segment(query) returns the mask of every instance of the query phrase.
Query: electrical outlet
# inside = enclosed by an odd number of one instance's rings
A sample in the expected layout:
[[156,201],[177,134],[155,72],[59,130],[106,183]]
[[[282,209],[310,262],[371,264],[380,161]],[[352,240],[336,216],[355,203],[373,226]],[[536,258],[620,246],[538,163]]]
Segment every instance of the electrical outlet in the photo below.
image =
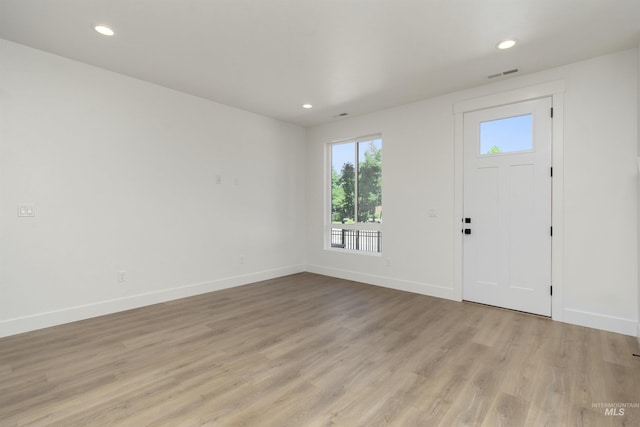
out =
[[121,283],[126,282],[126,271],[118,271],[117,276],[117,281]]
[[222,176],[220,175],[216,175],[215,179],[215,183],[218,184],[222,184]]
[[240,256],[239,258],[239,262],[240,264],[244,264],[245,262],[245,258],[244,256]]
[[35,217],[35,209],[33,205],[18,205],[18,217]]
[[385,261],[385,266],[389,267],[390,265],[391,267],[391,260],[390,258],[386,258]]

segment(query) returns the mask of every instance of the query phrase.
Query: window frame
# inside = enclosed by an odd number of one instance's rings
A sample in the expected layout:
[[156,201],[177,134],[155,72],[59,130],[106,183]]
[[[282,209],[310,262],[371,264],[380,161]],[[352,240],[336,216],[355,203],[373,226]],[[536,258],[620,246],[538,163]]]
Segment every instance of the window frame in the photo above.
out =
[[[354,205],[354,216],[357,221],[358,203],[359,193],[358,193],[359,155],[359,144],[365,142],[377,140],[383,141],[382,133],[374,133],[361,136],[333,141],[326,143],[325,151],[326,155],[325,180],[325,195],[324,212],[325,210],[324,245],[325,249],[339,252],[378,256],[382,256],[382,249],[379,245],[379,250],[375,252],[361,249],[350,249],[332,246],[332,241],[331,234],[334,227],[332,212],[332,174],[333,152],[332,148],[334,145],[354,143],[355,176],[354,189],[355,196]],[[340,229],[351,230],[376,231],[382,233],[382,222],[355,222],[352,224],[340,224]],[[384,166],[381,172],[382,178],[384,175]]]

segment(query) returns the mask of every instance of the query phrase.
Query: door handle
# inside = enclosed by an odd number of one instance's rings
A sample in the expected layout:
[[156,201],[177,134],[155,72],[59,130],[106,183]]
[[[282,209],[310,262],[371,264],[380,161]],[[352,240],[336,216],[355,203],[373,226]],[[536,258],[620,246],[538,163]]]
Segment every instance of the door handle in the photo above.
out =
[[[470,235],[471,233],[471,229],[467,228],[466,229],[462,229],[461,232],[467,235]],[[465,217],[467,218],[463,218],[462,221],[465,224],[470,224],[471,222],[471,218]]]

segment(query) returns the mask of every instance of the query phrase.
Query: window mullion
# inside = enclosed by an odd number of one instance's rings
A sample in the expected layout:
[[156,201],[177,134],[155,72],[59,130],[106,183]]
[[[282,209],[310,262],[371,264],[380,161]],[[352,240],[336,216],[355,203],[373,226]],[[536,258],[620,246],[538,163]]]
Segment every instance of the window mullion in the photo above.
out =
[[333,150],[330,144],[329,155],[329,169],[330,167],[329,176],[328,190],[329,198],[328,217],[329,233],[330,237],[329,238],[329,245],[331,245],[331,234],[333,226],[333,196],[332,189],[333,155]]
[[359,144],[357,140],[354,143],[355,149],[354,147],[355,152],[354,167],[355,171],[354,176],[355,183],[354,184],[354,211],[355,209],[354,216],[354,221],[357,225],[358,221],[358,202],[359,196],[358,198],[359,191],[358,187],[359,179],[358,180],[359,172]]

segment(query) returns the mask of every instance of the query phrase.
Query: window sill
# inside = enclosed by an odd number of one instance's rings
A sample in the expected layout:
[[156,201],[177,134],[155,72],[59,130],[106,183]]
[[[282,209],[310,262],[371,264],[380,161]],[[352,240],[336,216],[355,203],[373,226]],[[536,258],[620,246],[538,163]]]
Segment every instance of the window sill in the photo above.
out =
[[331,252],[350,254],[363,255],[367,256],[380,257],[382,256],[382,252],[377,252],[357,250],[345,249],[334,247],[325,247],[324,250]]

